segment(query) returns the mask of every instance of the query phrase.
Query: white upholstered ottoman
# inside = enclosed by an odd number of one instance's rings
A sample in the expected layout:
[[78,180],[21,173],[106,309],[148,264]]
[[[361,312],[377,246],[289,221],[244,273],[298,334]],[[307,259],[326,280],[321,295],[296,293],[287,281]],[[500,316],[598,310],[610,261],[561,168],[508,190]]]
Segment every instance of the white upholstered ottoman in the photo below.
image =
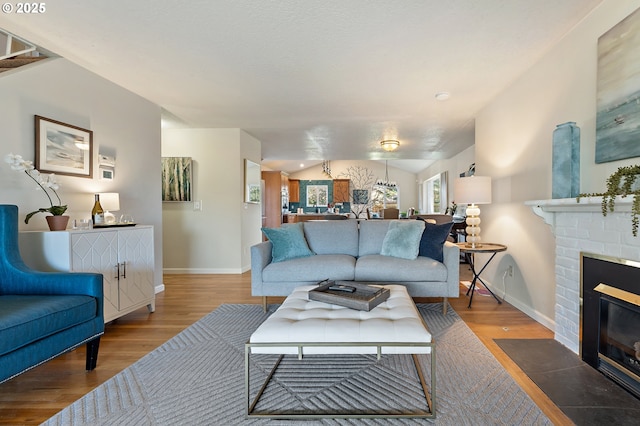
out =
[[[433,339],[406,288],[401,285],[388,285],[390,298],[370,311],[360,311],[336,305],[308,300],[308,291],[317,286],[299,286],[266,321],[259,326],[245,346],[245,373],[247,408],[247,417],[298,418],[330,417],[335,418],[358,417],[374,417],[368,413],[292,414],[271,412],[267,415],[256,414],[252,411],[285,354],[297,355],[301,359],[304,355],[321,354],[377,354],[378,359],[384,354],[412,354],[417,374],[424,392],[428,410],[420,413],[401,413],[375,417],[411,417],[435,418],[435,346]],[[249,395],[250,389],[249,362],[250,354],[281,354],[279,359],[252,403]],[[430,354],[431,389],[430,396],[416,354]]]

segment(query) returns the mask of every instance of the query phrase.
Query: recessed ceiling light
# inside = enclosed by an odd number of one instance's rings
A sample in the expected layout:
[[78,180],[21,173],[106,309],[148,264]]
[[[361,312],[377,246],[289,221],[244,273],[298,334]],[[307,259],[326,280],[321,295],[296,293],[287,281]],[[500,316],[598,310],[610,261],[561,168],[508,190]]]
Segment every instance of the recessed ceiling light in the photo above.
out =
[[385,151],[393,151],[398,148],[400,144],[398,140],[384,140],[380,142],[382,147]]
[[304,167],[304,163],[300,163],[299,167],[302,168]]
[[450,93],[448,92],[437,92],[435,96],[436,100],[441,101],[445,101],[449,99],[450,97]]

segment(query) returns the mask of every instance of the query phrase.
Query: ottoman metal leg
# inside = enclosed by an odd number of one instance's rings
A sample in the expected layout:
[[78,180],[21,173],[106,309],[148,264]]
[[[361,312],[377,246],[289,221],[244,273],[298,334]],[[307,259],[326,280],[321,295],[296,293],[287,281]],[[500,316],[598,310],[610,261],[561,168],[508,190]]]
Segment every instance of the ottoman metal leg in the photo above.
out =
[[[285,355],[280,355],[252,402],[250,394],[250,355],[252,346],[287,346],[287,344],[277,343],[265,344],[245,343],[245,400],[247,404],[245,414],[247,418],[254,417],[281,419],[307,419],[330,418],[436,418],[435,402],[436,382],[436,370],[435,347],[432,341],[431,345],[430,362],[430,371],[431,377],[429,390],[417,354],[411,354],[419,381],[423,391],[428,410],[420,412],[409,412],[394,414],[381,414],[377,412],[331,412],[315,413],[311,411],[303,413],[272,411],[261,413],[253,412],[256,406]],[[352,343],[331,343],[332,346],[340,345],[345,346],[360,346]],[[304,345],[297,345],[300,353]],[[326,345],[317,343],[311,345],[316,346]],[[380,346],[378,346],[378,355],[380,352]],[[369,342],[368,347],[373,346]]]

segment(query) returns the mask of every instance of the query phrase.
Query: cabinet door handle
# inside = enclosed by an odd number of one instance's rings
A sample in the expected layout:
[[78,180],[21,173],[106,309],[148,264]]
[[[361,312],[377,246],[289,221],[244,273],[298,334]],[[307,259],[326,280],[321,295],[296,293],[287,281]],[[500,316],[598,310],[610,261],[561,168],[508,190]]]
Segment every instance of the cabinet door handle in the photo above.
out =
[[122,278],[126,279],[126,266],[127,262],[126,261],[122,262],[123,272]]
[[117,263],[115,267],[116,269],[116,276],[113,278],[118,279],[120,278],[120,263]]

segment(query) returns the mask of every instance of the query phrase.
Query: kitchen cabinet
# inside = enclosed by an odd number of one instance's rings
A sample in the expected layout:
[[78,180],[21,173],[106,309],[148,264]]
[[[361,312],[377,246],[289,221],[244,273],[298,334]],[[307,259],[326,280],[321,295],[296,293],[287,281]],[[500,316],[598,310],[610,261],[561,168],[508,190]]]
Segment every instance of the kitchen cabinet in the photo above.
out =
[[20,233],[19,243],[22,257],[26,264],[34,269],[45,271],[84,272],[102,273],[104,285],[104,316],[106,323],[145,306],[152,313],[155,309],[153,226],[137,226],[132,227],[103,228],[88,230],[76,230],[49,232],[29,231]]
[[280,171],[262,171],[262,177],[264,184],[264,193],[263,197],[264,207],[263,226],[271,228],[278,227],[282,224],[283,218],[282,212],[284,205],[288,207],[289,197],[289,182],[288,175]]
[[333,203],[345,203],[350,202],[349,191],[350,179],[333,179]]
[[289,179],[289,202],[292,203],[299,203],[300,201],[300,181],[297,179]]

